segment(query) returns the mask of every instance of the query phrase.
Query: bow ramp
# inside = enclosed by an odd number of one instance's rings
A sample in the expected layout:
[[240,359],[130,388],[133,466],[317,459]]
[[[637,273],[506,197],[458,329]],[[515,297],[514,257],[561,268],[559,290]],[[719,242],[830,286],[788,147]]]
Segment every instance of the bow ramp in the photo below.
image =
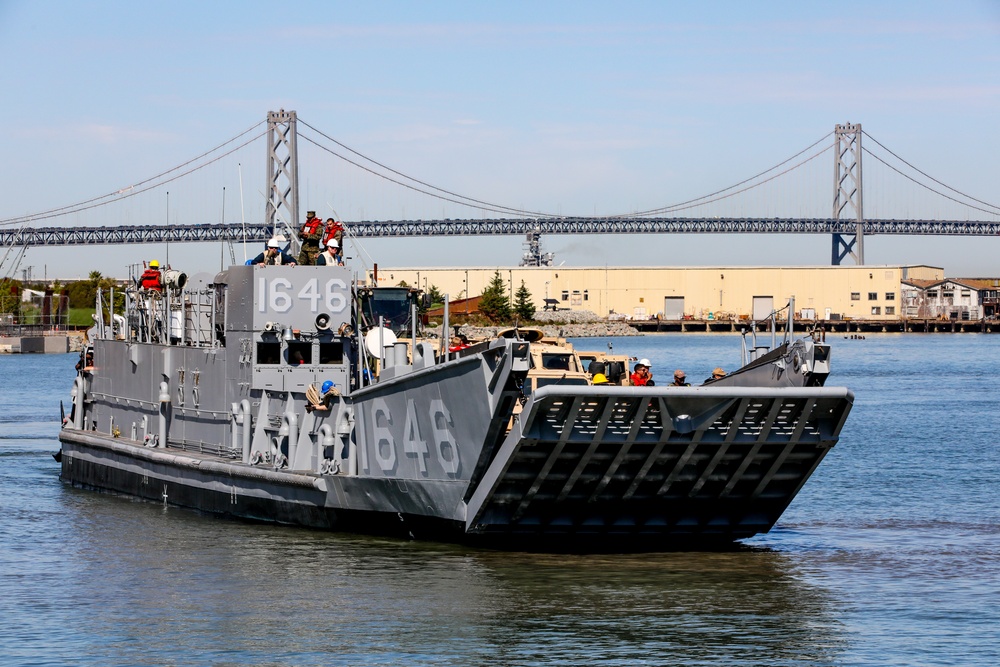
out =
[[569,387],[549,386],[534,391],[467,505],[466,532],[486,537],[499,536],[592,538],[600,535],[685,541],[732,541],[769,530],[837,439],[853,402],[853,394],[844,388],[633,388]]

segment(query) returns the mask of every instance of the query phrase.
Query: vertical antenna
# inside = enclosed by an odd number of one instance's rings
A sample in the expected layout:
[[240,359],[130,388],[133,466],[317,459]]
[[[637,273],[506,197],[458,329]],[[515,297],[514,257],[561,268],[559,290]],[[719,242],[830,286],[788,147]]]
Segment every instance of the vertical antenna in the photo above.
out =
[[[224,256],[225,242],[224,240],[220,242],[220,272],[224,270]],[[222,207],[221,218],[220,222],[225,226],[225,186],[223,186],[222,191]]]
[[242,172],[241,163],[238,163],[239,176],[241,199],[241,213],[243,237],[244,261],[246,262],[248,258],[247,253],[247,239],[245,217],[244,197],[243,190]]
[[169,190],[166,193],[166,223],[168,228],[167,231],[166,251],[165,264],[169,266],[169,205]]

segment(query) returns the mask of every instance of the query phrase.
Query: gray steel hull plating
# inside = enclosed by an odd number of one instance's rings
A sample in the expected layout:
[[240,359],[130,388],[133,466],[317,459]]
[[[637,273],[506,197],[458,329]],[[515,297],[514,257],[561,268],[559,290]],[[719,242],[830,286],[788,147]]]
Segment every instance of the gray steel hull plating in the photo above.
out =
[[483,543],[495,546],[558,549],[665,549],[727,543],[769,531],[835,442],[854,399],[846,389],[804,388],[766,391],[735,388],[646,389],[581,387],[538,390],[514,421],[514,425],[477,480],[426,480],[330,475],[269,469],[171,449],[150,448],[102,433],[63,429],[62,479],[79,485],[249,520],[301,525],[315,528]]

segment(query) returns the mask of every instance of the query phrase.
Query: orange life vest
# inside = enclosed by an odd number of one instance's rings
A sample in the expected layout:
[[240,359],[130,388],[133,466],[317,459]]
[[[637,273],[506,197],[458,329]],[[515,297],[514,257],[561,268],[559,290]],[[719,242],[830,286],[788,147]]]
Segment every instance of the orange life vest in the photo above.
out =
[[336,237],[338,233],[342,232],[344,228],[340,222],[334,221],[326,226],[323,240],[324,246]]
[[300,232],[300,238],[306,238],[319,232],[322,225],[322,219],[315,217],[306,221]]
[[155,268],[147,268],[142,275],[140,279],[140,284],[142,288],[149,289],[162,290],[160,270]]

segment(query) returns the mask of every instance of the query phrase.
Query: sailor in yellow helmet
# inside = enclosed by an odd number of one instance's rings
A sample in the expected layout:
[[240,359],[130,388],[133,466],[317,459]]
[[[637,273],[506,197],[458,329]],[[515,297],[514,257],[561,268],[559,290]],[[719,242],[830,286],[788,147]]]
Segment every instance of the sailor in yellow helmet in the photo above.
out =
[[140,287],[152,290],[162,290],[161,275],[158,260],[152,260],[140,278]]
[[592,385],[600,385],[608,383],[608,378],[602,373],[598,373],[593,376]]

